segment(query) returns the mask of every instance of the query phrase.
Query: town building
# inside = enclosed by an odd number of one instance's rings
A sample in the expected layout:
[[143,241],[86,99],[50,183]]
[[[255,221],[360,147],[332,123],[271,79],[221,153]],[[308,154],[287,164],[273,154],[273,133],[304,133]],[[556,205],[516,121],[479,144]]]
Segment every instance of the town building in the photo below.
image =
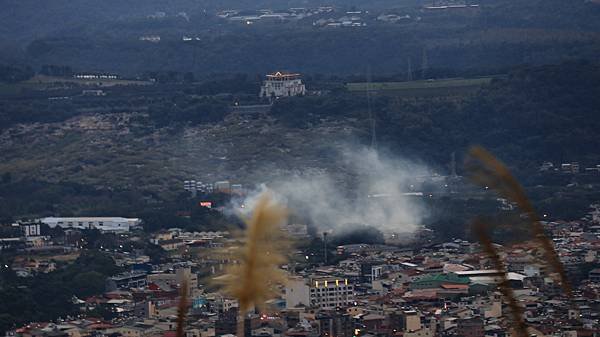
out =
[[192,272],[191,268],[187,267],[180,267],[175,269],[175,273],[159,273],[151,274],[147,276],[147,283],[162,284],[174,288],[186,284],[188,288],[188,293],[191,294],[193,289],[198,289],[198,277],[196,273]]
[[106,92],[102,91],[104,90],[94,89],[90,89],[88,90],[83,90],[82,93],[83,96],[106,96]]
[[410,285],[410,289],[428,289],[437,288],[441,287],[445,285],[463,285],[468,286],[469,282],[469,278],[458,276],[454,273],[445,274],[439,273],[434,274],[428,274],[421,277],[414,281]]
[[569,163],[562,163],[561,166],[561,172],[575,174],[580,172],[580,166],[578,162],[573,162]]
[[266,75],[266,79],[263,84],[259,96],[262,98],[271,98],[295,96],[301,96],[306,94],[306,89],[300,78],[300,74],[276,72],[277,73]]
[[52,228],[59,227],[66,229],[68,228],[83,229],[97,229],[103,232],[128,232],[133,227],[141,225],[141,220],[137,218],[109,217],[47,217],[39,220],[40,222],[45,224]]
[[303,305],[305,306],[316,307],[323,309],[334,309],[337,307],[345,307],[354,301],[354,286],[349,283],[347,279],[329,278],[315,278],[310,280],[303,278],[295,278],[290,280],[286,286],[285,292],[286,308],[292,308]]
[[592,282],[596,283],[600,283],[600,268],[598,268],[591,270],[589,273],[589,280]]
[[309,237],[308,228],[309,227],[305,224],[299,224],[295,223],[297,224],[286,224],[282,226],[282,230],[289,236],[293,238],[305,238]]
[[225,180],[226,181],[218,181],[214,183],[214,191],[218,193],[227,193],[227,194],[231,193],[231,184],[229,181]]
[[146,286],[147,282],[147,277],[146,273],[141,272],[130,272],[124,273],[111,277],[106,280],[106,289],[111,290],[134,288]]
[[484,327],[484,323],[482,319],[478,317],[468,317],[463,319],[458,320],[457,333],[458,336],[471,337],[483,337],[485,334]]
[[24,237],[32,237],[41,236],[41,232],[40,223],[19,223],[20,227],[23,232]]
[[318,323],[318,329],[321,336],[352,336],[353,326],[352,321],[352,317],[348,314],[342,311],[323,311],[317,314],[315,318]]

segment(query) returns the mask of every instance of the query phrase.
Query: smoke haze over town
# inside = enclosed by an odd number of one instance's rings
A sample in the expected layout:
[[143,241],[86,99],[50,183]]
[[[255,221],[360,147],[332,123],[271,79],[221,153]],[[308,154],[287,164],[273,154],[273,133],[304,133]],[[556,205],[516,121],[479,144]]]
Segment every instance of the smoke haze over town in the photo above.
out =
[[384,157],[375,150],[364,147],[358,148],[345,148],[339,156],[332,156],[336,163],[332,166],[337,170],[344,171],[352,178],[350,182],[339,181],[334,172],[308,169],[304,172],[294,172],[262,185],[245,199],[234,201],[234,207],[239,211],[242,204],[245,210],[252,210],[258,196],[270,190],[279,202],[287,206],[292,213],[309,220],[311,224],[320,229],[342,231],[355,225],[369,225],[389,232],[412,233],[421,223],[425,206],[417,199],[411,197],[411,182],[415,182],[415,177],[428,175],[428,170],[421,166],[398,158]]

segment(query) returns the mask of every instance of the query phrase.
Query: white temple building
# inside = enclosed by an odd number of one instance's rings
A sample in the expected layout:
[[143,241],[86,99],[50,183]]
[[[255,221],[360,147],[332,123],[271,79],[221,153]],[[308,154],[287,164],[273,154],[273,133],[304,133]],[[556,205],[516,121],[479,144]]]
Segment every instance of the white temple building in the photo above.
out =
[[266,79],[261,87],[260,97],[267,97],[271,98],[276,97],[298,96],[306,94],[306,89],[300,78],[300,74],[276,72],[277,73],[266,75]]

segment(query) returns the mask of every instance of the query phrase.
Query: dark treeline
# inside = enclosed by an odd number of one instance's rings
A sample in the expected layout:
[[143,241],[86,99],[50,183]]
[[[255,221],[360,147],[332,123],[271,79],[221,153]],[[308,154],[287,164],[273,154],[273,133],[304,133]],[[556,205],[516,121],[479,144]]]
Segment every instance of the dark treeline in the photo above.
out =
[[92,251],[83,251],[74,263],[65,266],[61,266],[55,271],[26,278],[18,277],[12,269],[5,266],[11,261],[5,260],[5,256],[0,256],[0,333],[7,330],[32,321],[47,321],[79,313],[78,309],[73,302],[73,296],[83,298],[104,292],[106,278],[121,271],[109,255]]
[[0,64],[0,83],[15,83],[20,82],[26,80],[30,78],[34,75],[34,71],[31,67],[27,66],[24,67],[20,66],[8,65],[4,65]]
[[[451,35],[427,44],[428,36],[418,37],[424,33],[397,27],[366,27],[360,30],[313,30],[249,31],[233,32],[216,38],[208,37],[193,48],[177,39],[165,39],[156,45],[128,39],[110,39],[91,46],[62,44],[58,41],[33,41],[24,58],[37,67],[47,64],[69,64],[79,71],[93,70],[119,73],[128,76],[135,76],[153,69],[166,73],[172,72],[191,73],[197,76],[213,73],[265,73],[282,69],[287,69],[304,73],[327,73],[343,75],[365,74],[369,65],[373,74],[378,75],[405,71],[410,63],[415,71],[423,68],[454,69],[447,72],[475,69],[488,69],[486,73],[520,64],[545,64],[558,62],[571,58],[564,55],[572,55],[577,58],[593,59],[598,53],[600,44],[593,36],[580,33],[567,37],[551,31],[531,33],[501,29],[496,33],[487,30],[469,33],[469,28]],[[476,35],[465,39],[463,34]],[[430,34],[429,39],[434,39],[436,34]],[[161,78],[169,81],[169,75]],[[466,39],[464,44],[456,41]]]
[[[382,24],[373,19],[368,26],[355,29],[327,29],[312,27],[313,18],[274,26],[269,24],[237,25],[217,19],[214,12],[205,13],[196,2],[182,1],[167,8],[156,2],[147,2],[136,7],[130,4],[93,4],[80,0],[61,8],[59,2],[48,4],[48,8],[31,9],[36,15],[23,15],[32,5],[28,0],[11,5],[13,10],[0,15],[6,27],[0,31],[0,44],[4,39],[14,45],[15,33],[9,30],[12,25],[31,27],[17,33],[28,36],[18,41],[25,41],[17,56],[12,48],[6,49],[6,56],[0,49],[0,60],[19,60],[39,67],[50,64],[70,67],[74,70],[115,72],[128,76],[138,76],[149,71],[163,72],[166,81],[170,72],[186,73],[201,77],[211,73],[263,73],[279,69],[288,69],[305,73],[364,74],[369,64],[374,75],[404,72],[410,63],[415,70],[423,68],[446,69],[450,72],[487,68],[489,74],[497,69],[523,64],[546,64],[574,58],[595,59],[600,45],[596,34],[600,28],[600,6],[588,1],[565,2],[560,0],[517,2],[506,0],[487,0],[481,2],[481,9],[469,14],[445,11],[433,13],[421,9],[425,1],[416,1],[400,5],[387,0],[386,11],[409,14],[412,19],[403,24]],[[161,35],[159,44],[138,40],[143,35]],[[156,11],[164,11],[168,17],[162,20],[147,18]],[[188,7],[189,21],[175,15]],[[336,16],[341,16],[351,5],[345,1]],[[192,42],[182,42],[183,35],[198,37]],[[242,0],[238,5],[242,8],[250,4]],[[36,20],[31,26],[22,23],[28,20]],[[91,10],[89,6],[101,6],[98,11]],[[107,14],[125,6],[113,16]],[[56,19],[61,15],[66,16],[62,22]],[[39,15],[46,10],[53,15]],[[44,28],[44,33],[33,32]]]

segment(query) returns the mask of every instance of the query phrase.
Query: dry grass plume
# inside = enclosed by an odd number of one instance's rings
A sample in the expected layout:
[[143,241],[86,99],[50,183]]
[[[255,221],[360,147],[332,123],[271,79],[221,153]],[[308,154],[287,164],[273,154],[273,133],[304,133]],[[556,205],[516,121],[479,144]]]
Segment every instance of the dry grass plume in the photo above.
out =
[[566,295],[572,297],[572,289],[567,277],[565,270],[555,250],[552,242],[545,234],[544,229],[536,212],[532,204],[527,197],[523,188],[514,177],[506,166],[487,151],[481,147],[475,146],[470,149],[467,157],[466,166],[470,174],[472,180],[482,186],[486,186],[494,190],[501,196],[516,204],[527,217],[527,221],[534,238],[542,250],[546,264],[550,267],[552,271],[559,275],[561,286]]
[[238,332],[238,337],[243,336],[243,320],[246,312],[254,307],[264,310],[266,301],[273,298],[278,294],[276,286],[285,283],[286,277],[280,266],[285,263],[287,259],[283,253],[286,241],[279,226],[287,220],[287,210],[274,201],[271,194],[267,192],[260,197],[250,219],[246,220],[247,224],[243,237],[243,244],[234,251],[235,258],[239,263],[232,264],[226,270],[226,275],[221,280],[225,292],[239,301]]
[[509,283],[507,276],[507,270],[498,253],[498,252],[494,246],[486,225],[482,220],[476,219],[473,225],[473,232],[481,244],[483,250],[488,256],[490,258],[495,269],[501,272],[501,281],[498,286],[500,291],[506,300],[509,308],[510,309],[511,319],[514,324],[514,329],[518,337],[528,337],[527,327],[523,319],[523,309],[519,304]]
[[177,318],[176,337],[184,337],[184,329],[185,321],[189,305],[188,283],[185,281],[180,285],[180,297],[178,305]]

